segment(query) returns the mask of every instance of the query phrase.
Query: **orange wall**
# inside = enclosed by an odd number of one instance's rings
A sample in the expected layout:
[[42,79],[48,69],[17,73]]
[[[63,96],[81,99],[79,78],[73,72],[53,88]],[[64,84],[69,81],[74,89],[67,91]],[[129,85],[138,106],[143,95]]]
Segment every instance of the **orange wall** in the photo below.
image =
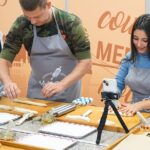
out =
[[[119,64],[122,58],[126,53],[129,49],[130,45],[129,44],[131,28],[134,21],[136,17],[137,17],[145,12],[145,2],[140,0],[136,2],[129,0],[112,0],[114,1],[106,0],[97,0],[89,1],[73,0],[69,0],[69,11],[79,15],[88,31],[91,44],[92,57],[93,65],[93,74],[84,78],[83,94],[85,95],[92,96],[95,100],[95,104],[99,103],[100,99],[100,94],[101,86],[101,82],[104,77],[114,78],[116,73],[118,69]],[[129,99],[130,97],[127,90],[123,98],[125,100]]]
[[[77,14],[82,20],[84,25],[88,31],[91,44],[92,60],[93,64],[92,68],[93,72],[92,75],[86,75],[83,80],[83,96],[87,96],[95,98],[94,104],[100,104],[100,93],[101,87],[100,87],[102,79],[105,77],[114,78],[115,75],[118,69],[119,64],[121,59],[126,53],[129,49],[130,46],[129,43],[131,28],[134,21],[137,17],[145,12],[145,1],[140,0],[136,2],[129,0],[112,0],[114,1],[106,0],[95,0],[91,1],[73,0],[68,0],[68,11]],[[11,70],[11,74],[13,78],[19,85],[22,91],[22,96],[25,96],[30,69],[27,57],[25,51],[22,51],[16,59]],[[0,30],[6,35],[8,31],[15,18],[22,13],[17,0],[9,0],[5,6],[0,6],[0,19],[1,21],[0,26]],[[57,7],[64,9],[66,5],[64,4],[65,0],[52,0],[53,4]],[[127,101],[129,94],[123,98]]]

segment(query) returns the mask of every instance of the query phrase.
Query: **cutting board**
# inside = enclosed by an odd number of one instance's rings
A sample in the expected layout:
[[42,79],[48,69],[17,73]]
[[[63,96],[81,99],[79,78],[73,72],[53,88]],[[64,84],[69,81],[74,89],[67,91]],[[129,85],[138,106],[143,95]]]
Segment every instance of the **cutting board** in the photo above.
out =
[[[67,116],[65,115],[58,118],[57,119],[57,120],[62,121],[64,121],[69,122],[82,124],[89,125],[93,126],[98,127],[99,123],[101,117],[103,112],[103,108],[102,107],[88,106],[83,106],[67,114],[68,115],[80,115],[84,113],[85,112],[90,109],[91,111],[92,109],[92,113],[89,116],[90,119],[92,119],[88,122],[89,121],[79,120],[76,119],[76,120],[65,117]],[[117,117],[115,116],[117,115],[108,115],[106,119],[110,121],[115,123],[114,124],[108,125],[106,124],[104,128],[105,129],[110,131],[123,132],[124,132],[124,130],[119,121]],[[135,115],[131,117],[122,117],[122,118],[127,126],[129,130],[130,130],[136,126],[140,123],[140,121],[137,115]],[[141,113],[145,116],[143,117],[150,117],[150,113]]]
[[[107,149],[108,150],[112,150],[114,148],[123,141],[127,139],[129,135],[130,136],[131,134],[136,135],[141,135],[147,133],[145,134],[150,133],[150,129],[148,130],[140,129],[142,128],[138,127],[134,129],[127,134],[116,141],[110,145]],[[142,142],[140,139],[140,143],[137,143],[136,146],[137,148],[137,144],[140,144],[141,146]],[[130,149],[133,149],[133,147],[130,147]],[[133,143],[135,140],[134,138],[134,140]],[[144,146],[143,148],[145,149]]]
[[[46,112],[52,108],[55,107],[59,106],[63,104],[64,104],[66,103],[58,102],[51,101],[41,100],[35,99],[23,98],[19,98],[17,99],[24,100],[30,100],[30,101],[42,103],[47,104],[47,106],[45,107],[37,106],[33,105],[25,104],[14,102],[11,100],[5,97],[2,97],[0,100],[0,105],[5,105],[15,107],[13,106],[18,107],[25,108],[33,110],[38,112],[37,116],[38,115],[40,115]],[[8,112],[10,113],[22,115],[22,113],[20,113],[13,111],[0,110],[0,112]]]

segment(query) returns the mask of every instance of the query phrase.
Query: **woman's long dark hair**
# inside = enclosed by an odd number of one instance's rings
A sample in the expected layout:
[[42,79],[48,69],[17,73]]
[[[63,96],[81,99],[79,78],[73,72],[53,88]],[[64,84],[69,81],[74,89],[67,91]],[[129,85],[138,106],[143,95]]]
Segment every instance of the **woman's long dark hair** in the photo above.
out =
[[131,56],[130,60],[134,62],[135,62],[137,53],[137,50],[133,42],[134,31],[138,29],[143,30],[146,34],[148,38],[148,46],[147,44],[148,51],[148,55],[150,59],[150,14],[145,14],[140,16],[136,19],[136,20],[134,24],[132,29],[130,42],[131,44]]

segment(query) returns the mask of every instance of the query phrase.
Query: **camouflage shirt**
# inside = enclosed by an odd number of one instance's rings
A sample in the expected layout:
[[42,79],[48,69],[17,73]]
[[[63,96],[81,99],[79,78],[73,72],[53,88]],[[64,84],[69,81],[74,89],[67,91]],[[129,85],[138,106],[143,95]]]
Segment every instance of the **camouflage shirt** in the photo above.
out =
[[[80,19],[76,16],[59,9],[55,8],[55,15],[60,31],[72,52],[76,57],[78,59],[84,59],[89,58],[91,57],[90,52],[90,43],[85,29],[82,24]],[[12,26],[7,36],[6,35],[6,40],[4,44],[4,47],[0,55],[0,57],[10,61],[12,62],[14,59],[16,55],[19,52],[22,45],[23,44],[27,51],[29,56],[31,51],[33,39],[33,26],[30,21],[25,18],[27,17],[21,16],[16,19],[16,20]],[[41,26],[36,26],[37,31],[37,35],[40,37],[52,36],[58,33],[55,20],[53,19],[54,20],[50,22]]]

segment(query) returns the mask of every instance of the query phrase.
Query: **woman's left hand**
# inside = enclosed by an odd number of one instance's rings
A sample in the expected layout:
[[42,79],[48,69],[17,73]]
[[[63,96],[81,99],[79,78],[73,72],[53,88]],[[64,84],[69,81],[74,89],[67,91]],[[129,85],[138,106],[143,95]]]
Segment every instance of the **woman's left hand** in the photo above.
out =
[[135,114],[138,110],[139,112],[139,108],[138,103],[131,104],[129,103],[124,103],[124,105],[123,103],[120,109],[120,110],[126,114]]

